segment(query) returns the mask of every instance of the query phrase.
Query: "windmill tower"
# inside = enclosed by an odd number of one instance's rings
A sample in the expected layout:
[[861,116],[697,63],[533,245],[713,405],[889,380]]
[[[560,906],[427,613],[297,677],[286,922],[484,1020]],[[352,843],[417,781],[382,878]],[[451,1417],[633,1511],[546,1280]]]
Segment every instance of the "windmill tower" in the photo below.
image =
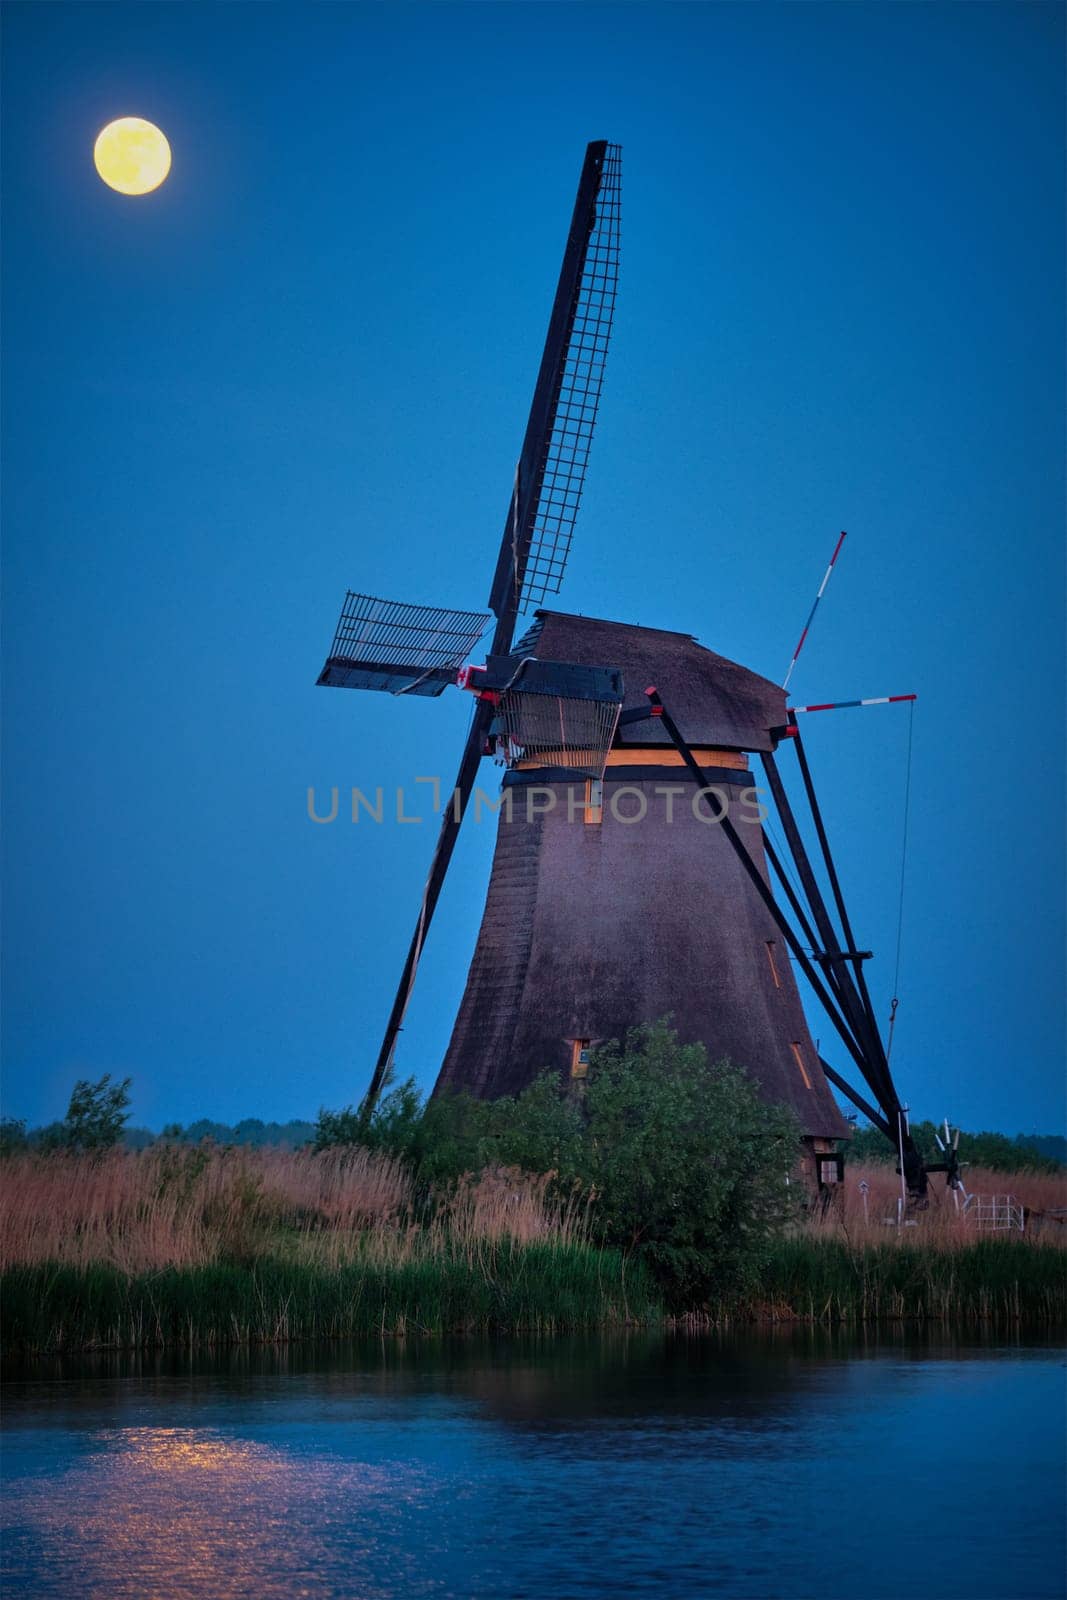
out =
[[[481,930],[438,1086],[490,1098],[516,1093],[547,1067],[573,1077],[583,1076],[587,1049],[670,1011],[682,1039],[703,1041],[712,1060],[727,1056],[751,1069],[769,1098],[792,1105],[807,1136],[830,1140],[848,1131],[826,1082],[807,1026],[786,945],[765,907],[751,893],[744,873],[714,817],[726,806],[760,873],[765,873],[759,798],[749,754],[773,749],[772,729],[786,724],[784,692],[765,679],[699,645],[687,635],[540,610],[515,653],[591,666],[607,661],[620,668],[625,687],[622,713],[638,711],[641,722],[620,722],[599,774],[582,777],[561,767],[554,749],[523,758],[506,771],[492,872]],[[648,718],[644,687],[653,681],[674,710],[710,794],[703,800],[658,720]]]
[[[912,1143],[863,978],[868,952],[856,950],[797,728],[783,689],[682,634],[547,610],[542,602],[559,592],[577,516],[603,380],[619,279],[620,149],[600,141],[587,147],[541,363],[489,595],[489,612],[444,610],[348,593],[320,685],[437,696],[453,684],[476,697],[452,795],[444,797],[441,826],[410,944],[363,1110],[368,1115],[386,1079],[438,898],[484,754],[505,765],[496,848],[481,930],[436,1091],[460,1089],[485,1098],[516,1093],[548,1067],[580,1079],[591,1045],[672,1011],[679,1034],[746,1068],[766,1097],[793,1107],[821,1179],[846,1128],[827,1080],[865,1112],[897,1146],[911,1189],[924,1192],[927,1170]],[[841,930],[827,908],[776,766],[775,751],[784,739],[797,751]],[[793,966],[801,972],[875,1101],[874,1107],[815,1049],[805,1018]],[[762,827],[752,759],[758,757],[784,829],[798,891]],[[483,665],[467,661],[491,626],[491,642]],[[518,616],[532,610],[534,623],[516,642]]]

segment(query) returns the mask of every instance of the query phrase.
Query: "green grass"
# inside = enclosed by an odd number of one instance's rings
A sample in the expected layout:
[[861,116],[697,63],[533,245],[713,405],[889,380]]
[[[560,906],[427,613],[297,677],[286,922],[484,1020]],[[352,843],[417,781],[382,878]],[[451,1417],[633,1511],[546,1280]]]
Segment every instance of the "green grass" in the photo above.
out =
[[[1,1277],[4,1351],[32,1355],[65,1350],[200,1347],[389,1335],[520,1333],[550,1334],[630,1323],[659,1324],[663,1319],[654,1284],[642,1267],[613,1251],[571,1242],[521,1243],[505,1240],[445,1249],[393,1263],[371,1258],[337,1266],[267,1255],[251,1263],[161,1269],[130,1276],[113,1266],[40,1265],[9,1268]],[[773,1319],[845,1324],[930,1321],[962,1326],[986,1323],[1050,1327],[1067,1324],[1067,1252],[1052,1247],[989,1239],[951,1250],[893,1243],[854,1250],[841,1241],[801,1237],[779,1241],[754,1291],[707,1307],[693,1321],[714,1324]]]
[[660,1319],[657,1303],[646,1274],[614,1253],[579,1244],[518,1244],[507,1240],[481,1246],[474,1257],[460,1249],[389,1265],[377,1260],[334,1266],[265,1257],[248,1266],[221,1264],[165,1269],[129,1277],[115,1267],[36,1266],[11,1268],[1,1278],[4,1349],[32,1354],[74,1349],[195,1347],[292,1340],[323,1340],[377,1334],[557,1332]]
[[[985,1239],[950,1249],[898,1242],[854,1248],[843,1241],[806,1236],[779,1240],[762,1275],[761,1288],[765,1315],[777,1314],[824,1322],[937,1321],[965,1324],[992,1321],[1047,1325],[1067,1323],[1067,1253],[1061,1248],[1002,1239]],[[742,1316],[754,1308],[739,1307]]]

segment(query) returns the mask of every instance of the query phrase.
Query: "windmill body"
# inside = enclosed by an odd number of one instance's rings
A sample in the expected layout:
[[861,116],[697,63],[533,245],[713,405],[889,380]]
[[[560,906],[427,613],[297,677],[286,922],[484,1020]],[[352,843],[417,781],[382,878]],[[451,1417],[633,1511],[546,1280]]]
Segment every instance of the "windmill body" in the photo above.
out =
[[[848,1131],[828,1085],[849,1099],[893,1141],[911,1193],[923,1197],[929,1170],[959,1177],[952,1151],[941,1166],[925,1163],[912,1141],[863,973],[870,952],[856,949],[802,743],[783,689],[680,633],[543,609],[561,587],[581,498],[605,369],[619,280],[620,149],[599,140],[587,146],[538,374],[484,613],[348,595],[319,684],[405,695],[438,695],[451,685],[474,694],[475,705],[452,793],[444,797],[440,830],[385,1033],[362,1109],[368,1119],[389,1072],[441,888],[486,754],[505,765],[492,878],[468,980],[436,1089],[491,1097],[518,1092],[547,1068],[566,1078],[583,1076],[591,1046],[670,1013],[681,1037],[746,1068],[767,1098],[794,1108],[821,1183],[839,1158],[834,1141]],[[777,767],[775,751],[784,740],[795,750],[836,915],[829,908]],[[794,968],[824,1011],[840,1059],[865,1081],[862,1094],[814,1046],[800,1001]],[[782,825],[791,862],[788,867],[760,825],[761,802],[769,796]],[[516,641],[518,616],[534,611],[533,625]],[[492,628],[485,662],[469,659]]]
[[518,762],[505,774],[495,853],[481,930],[437,1091],[463,1091],[487,1098],[518,1093],[546,1068],[580,1078],[586,1049],[669,1012],[682,1039],[703,1041],[712,1060],[727,1057],[747,1068],[768,1098],[791,1105],[807,1137],[836,1138],[848,1131],[825,1080],[806,1022],[786,945],[712,817],[726,805],[755,863],[766,878],[760,810],[748,754],[773,748],[772,730],[785,724],[785,695],[780,688],[679,633],[542,611],[514,653],[590,665],[610,661],[622,670],[625,712],[644,705],[643,685],[654,681],[673,710],[712,790],[710,807],[702,801],[662,728],[651,720],[618,726],[599,781],[561,772],[550,752]]

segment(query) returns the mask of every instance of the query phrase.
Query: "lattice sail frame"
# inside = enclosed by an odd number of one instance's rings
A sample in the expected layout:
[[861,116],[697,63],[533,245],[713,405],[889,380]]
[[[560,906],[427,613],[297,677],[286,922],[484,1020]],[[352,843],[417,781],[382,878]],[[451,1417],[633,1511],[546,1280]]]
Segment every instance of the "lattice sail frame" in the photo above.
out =
[[414,605],[348,591],[321,680],[344,686],[426,694],[439,694],[472,652],[492,619],[492,614]]
[[519,611],[529,611],[560,590],[579,508],[602,387],[618,286],[621,212],[621,146],[608,144],[596,204],[596,220],[592,230],[559,379],[554,419],[541,468],[541,488],[536,515],[530,530],[519,598]]

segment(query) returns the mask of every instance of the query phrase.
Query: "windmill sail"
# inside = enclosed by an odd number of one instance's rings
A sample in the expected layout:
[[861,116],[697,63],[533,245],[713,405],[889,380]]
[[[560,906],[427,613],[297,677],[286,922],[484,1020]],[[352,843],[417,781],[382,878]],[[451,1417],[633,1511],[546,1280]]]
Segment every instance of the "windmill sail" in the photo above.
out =
[[329,654],[317,684],[437,697],[455,679],[457,670],[466,660],[491,621],[489,614],[420,606],[386,600],[348,591]]
[[[490,648],[493,658],[510,655],[517,614],[560,588],[580,502],[603,379],[618,281],[621,164],[619,147],[597,140],[587,148],[489,600],[496,623]],[[484,698],[477,701],[450,801],[446,804],[411,943],[362,1112],[368,1118],[387,1077],[423,947],[495,716],[512,749],[552,750],[571,770],[601,773],[620,712],[621,692],[577,691],[546,693],[532,672],[525,681],[509,683],[497,707]],[[485,614],[416,607],[349,592],[319,684],[431,696],[442,693],[481,637],[489,620]]]
[[[621,155],[619,147],[598,140],[587,146],[566,247],[488,604],[497,619],[491,646],[493,656],[509,654],[519,610],[534,603],[537,594],[557,591],[562,578],[581,495],[603,377],[618,280]],[[368,1118],[387,1078],[423,948],[492,722],[492,707],[479,700],[467,737],[450,805],[446,805],[414,932],[362,1112]]]
[[561,587],[581,498],[601,392],[617,291],[620,251],[621,147],[597,140],[587,148],[559,280],[489,601],[500,622],[500,636],[494,640],[494,653],[507,653],[517,612],[530,609]]

